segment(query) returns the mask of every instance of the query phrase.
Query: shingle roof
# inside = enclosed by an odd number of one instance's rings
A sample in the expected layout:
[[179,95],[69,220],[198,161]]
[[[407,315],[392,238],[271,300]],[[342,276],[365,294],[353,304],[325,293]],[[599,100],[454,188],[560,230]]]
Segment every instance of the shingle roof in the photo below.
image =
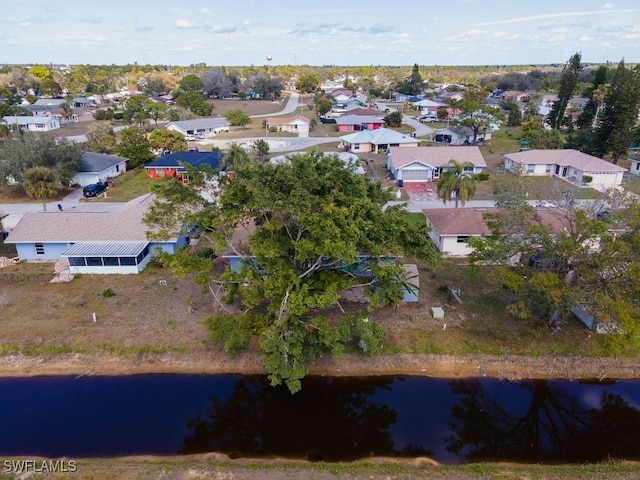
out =
[[551,164],[576,168],[584,172],[622,172],[627,171],[627,169],[587,154],[571,149],[549,149],[545,150],[530,150],[513,153],[508,153],[503,156],[513,161],[524,165],[531,164],[540,164],[544,165]]
[[203,165],[207,165],[214,169],[218,168],[223,157],[224,153],[216,151],[210,152],[180,151],[161,157],[145,166],[145,168],[159,168],[157,167],[173,168],[181,166],[185,164],[189,164],[197,168]]
[[304,116],[298,115],[288,117],[271,117],[267,118],[267,124],[276,125],[280,125],[300,122],[309,124],[310,120]]
[[111,155],[85,151],[83,154],[78,172],[85,173],[93,172],[98,173],[103,171],[128,160],[127,158],[115,155]]
[[147,241],[148,226],[142,223],[142,219],[154,197],[149,193],[128,202],[121,210],[114,212],[29,212],[25,213],[5,241],[9,243],[54,242],[116,242],[121,241],[132,242],[140,242]]
[[[423,212],[435,229],[441,235],[486,235],[490,233],[483,217],[484,213],[499,213],[505,209],[493,207],[491,208],[446,208],[424,209]],[[569,225],[569,221],[563,214],[562,210],[558,209],[550,209],[548,210],[536,210],[534,214],[539,222],[544,225],[552,232],[558,233],[567,230]]]
[[393,165],[396,169],[412,163],[419,162],[434,167],[440,167],[448,164],[450,160],[455,160],[461,163],[471,162],[476,166],[487,167],[486,163],[478,147],[476,146],[423,146],[419,147],[390,147],[390,154]]

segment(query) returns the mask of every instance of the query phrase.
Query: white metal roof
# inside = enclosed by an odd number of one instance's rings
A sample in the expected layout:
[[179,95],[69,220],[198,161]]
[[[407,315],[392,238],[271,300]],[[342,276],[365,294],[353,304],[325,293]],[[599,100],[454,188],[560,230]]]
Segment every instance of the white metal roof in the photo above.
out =
[[135,257],[140,254],[150,242],[82,242],[74,244],[61,254],[62,257],[87,257],[91,256],[98,257]]

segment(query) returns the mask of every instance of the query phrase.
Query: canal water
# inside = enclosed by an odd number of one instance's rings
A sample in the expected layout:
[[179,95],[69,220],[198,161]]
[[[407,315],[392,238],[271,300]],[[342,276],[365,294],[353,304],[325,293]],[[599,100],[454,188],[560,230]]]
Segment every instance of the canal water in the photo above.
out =
[[272,388],[265,376],[207,375],[145,375],[110,377],[53,377],[0,379],[0,456],[107,457],[141,454],[170,455],[220,451],[236,456],[258,457],[275,456],[331,461],[347,461],[371,456],[430,457],[439,462],[451,464],[486,461],[541,462],[595,462],[611,458],[640,459],[640,381],[597,382],[545,381],[507,382],[485,378],[451,380],[418,377],[306,378],[301,392],[292,395],[284,388]]

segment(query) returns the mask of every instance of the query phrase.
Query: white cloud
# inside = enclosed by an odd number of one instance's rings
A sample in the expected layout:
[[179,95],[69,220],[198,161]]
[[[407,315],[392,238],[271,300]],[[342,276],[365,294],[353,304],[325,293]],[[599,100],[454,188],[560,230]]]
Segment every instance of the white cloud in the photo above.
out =
[[193,28],[193,25],[189,20],[185,19],[178,19],[176,22],[176,27],[180,29],[188,29]]
[[615,6],[615,4],[608,2],[609,3],[605,3],[602,8],[607,9],[614,8]]
[[209,9],[206,7],[202,7],[204,8],[200,9],[200,13],[205,14],[206,14],[210,13]]
[[22,22],[18,23],[19,26],[23,27],[27,27],[31,25],[31,23],[27,21]]
[[590,42],[596,39],[595,38],[595,37],[590,36],[586,35],[584,35],[580,37],[579,41],[582,42]]

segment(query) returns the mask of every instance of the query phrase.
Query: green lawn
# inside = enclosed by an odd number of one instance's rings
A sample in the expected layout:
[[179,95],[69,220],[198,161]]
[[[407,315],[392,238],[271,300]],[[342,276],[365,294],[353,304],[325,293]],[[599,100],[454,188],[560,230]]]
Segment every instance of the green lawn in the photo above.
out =
[[126,202],[149,192],[154,180],[146,178],[146,169],[136,169],[127,172],[117,178],[114,186],[109,189],[106,198],[101,198],[97,201],[118,202]]

